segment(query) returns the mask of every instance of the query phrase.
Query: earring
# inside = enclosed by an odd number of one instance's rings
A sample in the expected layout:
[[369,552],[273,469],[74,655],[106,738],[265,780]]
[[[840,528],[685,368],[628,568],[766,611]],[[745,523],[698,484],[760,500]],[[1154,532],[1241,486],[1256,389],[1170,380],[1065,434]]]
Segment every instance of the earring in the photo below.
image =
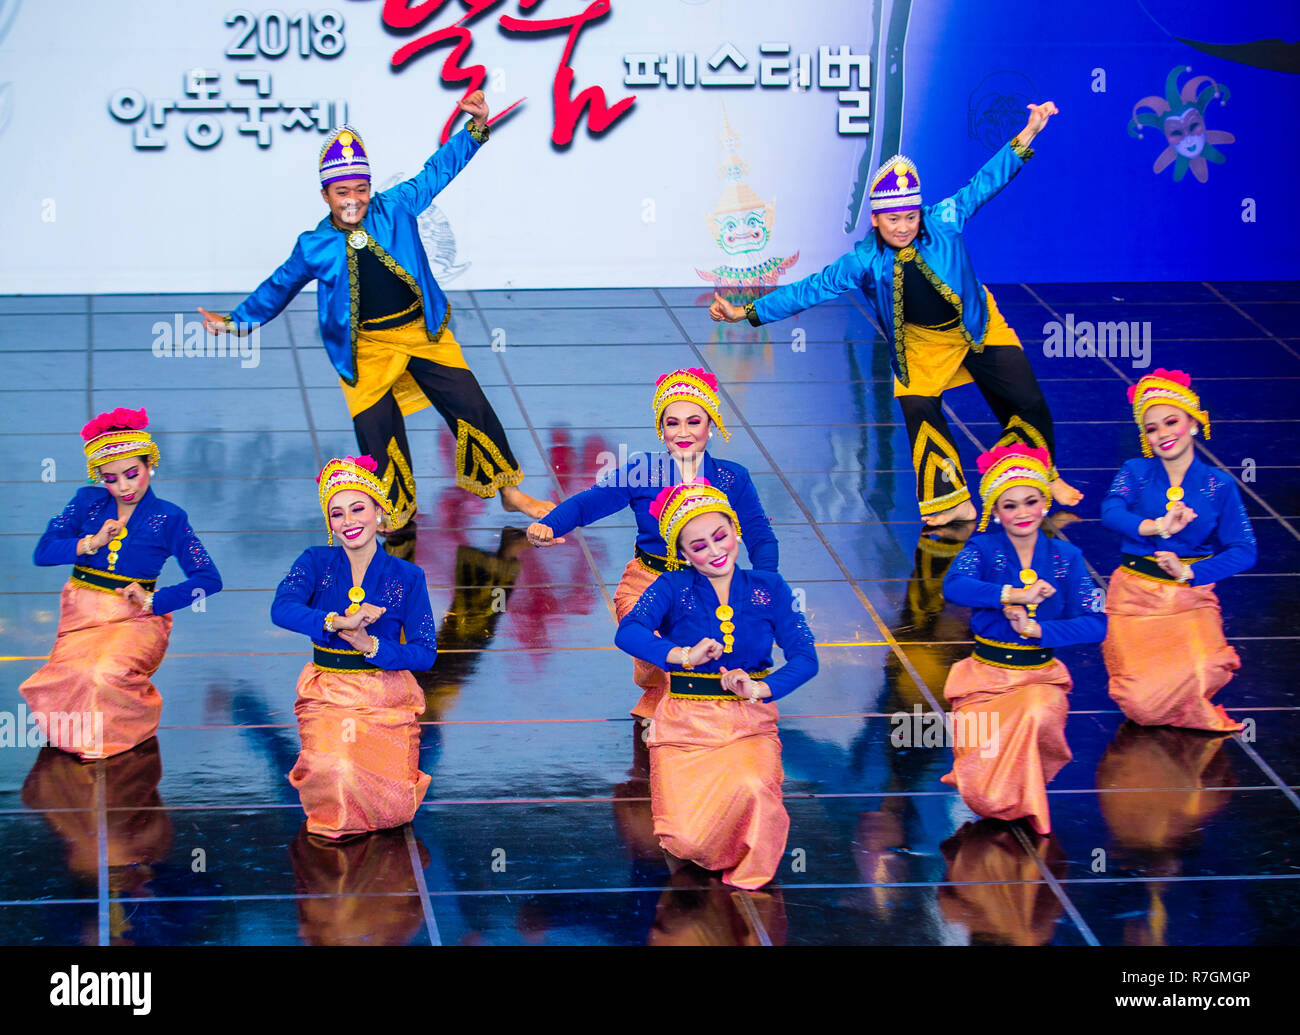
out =
[[1193,436],[1199,435],[1199,425],[1194,424],[1189,433]]

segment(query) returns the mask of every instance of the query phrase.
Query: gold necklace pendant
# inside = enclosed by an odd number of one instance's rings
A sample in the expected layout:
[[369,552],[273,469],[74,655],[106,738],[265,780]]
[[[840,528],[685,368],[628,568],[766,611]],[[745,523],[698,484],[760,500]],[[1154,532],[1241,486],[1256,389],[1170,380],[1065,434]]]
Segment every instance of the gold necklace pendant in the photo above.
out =
[[1166,490],[1167,503],[1166,506],[1167,511],[1171,511],[1177,508],[1178,504],[1184,499],[1185,493],[1181,486],[1172,486]]
[[727,605],[720,605],[715,610],[715,615],[720,621],[720,630],[723,634],[723,643],[724,653],[731,653],[735,642],[734,638],[735,624],[730,620],[734,615],[734,609]]
[[117,560],[125,538],[127,534],[126,528],[122,528],[110,542],[108,555],[109,571],[114,571]]
[[355,250],[361,250],[367,247],[370,238],[364,229],[358,229],[348,233],[348,244]]
[[344,614],[350,615],[354,614],[360,610],[361,603],[365,598],[365,590],[359,586],[353,586],[348,593],[348,597],[351,602]]
[[[1023,587],[1027,588],[1033,585],[1037,580],[1037,574],[1034,569],[1027,567],[1021,570],[1019,576]],[[1038,604],[1032,603],[1027,606],[1028,617],[1033,618]]]

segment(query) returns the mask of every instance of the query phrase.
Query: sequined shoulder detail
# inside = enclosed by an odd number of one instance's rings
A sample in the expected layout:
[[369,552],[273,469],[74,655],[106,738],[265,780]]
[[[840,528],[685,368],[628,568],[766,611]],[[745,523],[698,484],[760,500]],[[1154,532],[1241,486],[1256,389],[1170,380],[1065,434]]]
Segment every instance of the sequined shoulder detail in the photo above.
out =
[[720,463],[716,467],[716,486],[728,494],[736,487],[738,479],[735,471]]
[[959,553],[951,565],[949,571],[960,577],[979,578],[982,565],[982,558],[981,553],[975,545],[967,544]]
[[752,588],[750,598],[752,605],[763,607],[771,607],[774,599],[767,587],[755,584]]
[[206,550],[187,521],[181,535],[181,547],[192,566],[197,567],[213,567],[212,561]]
[[49,526],[51,530],[61,532],[77,529],[76,515],[77,509],[75,498],[67,504],[60,513],[51,520]]
[[382,606],[394,610],[401,610],[405,595],[405,588],[401,580],[393,576],[389,576],[384,581],[380,591],[378,603]]

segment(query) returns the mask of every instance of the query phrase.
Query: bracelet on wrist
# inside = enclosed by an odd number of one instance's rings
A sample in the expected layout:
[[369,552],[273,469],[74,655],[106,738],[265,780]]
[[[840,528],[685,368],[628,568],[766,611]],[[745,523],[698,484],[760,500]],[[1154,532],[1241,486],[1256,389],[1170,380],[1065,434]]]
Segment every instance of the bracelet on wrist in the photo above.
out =
[[690,650],[682,645],[677,648],[681,651],[681,660],[678,666],[687,671],[691,671],[694,667],[690,660]]
[[1010,595],[1013,587],[1009,584],[1004,584],[1001,591],[1000,602],[1005,605],[1010,603]]
[[326,616],[324,620],[324,627],[325,631],[332,633],[336,631],[334,627],[334,622],[339,616],[337,612],[331,611]]
[[367,659],[371,659],[375,658],[379,650],[380,642],[374,634],[371,634],[372,641],[372,645],[371,649],[362,655]]
[[146,595],[143,607],[145,611],[152,613],[153,609],[154,593],[149,591]]

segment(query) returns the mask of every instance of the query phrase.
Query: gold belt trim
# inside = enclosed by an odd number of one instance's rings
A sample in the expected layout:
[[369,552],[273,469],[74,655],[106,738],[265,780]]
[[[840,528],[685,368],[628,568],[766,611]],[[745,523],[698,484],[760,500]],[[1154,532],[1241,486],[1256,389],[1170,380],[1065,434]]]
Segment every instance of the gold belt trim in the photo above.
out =
[[[709,700],[738,702],[752,700],[729,692],[723,692],[718,686],[718,692],[710,693],[691,692],[696,689],[695,682],[701,680],[721,680],[721,673],[703,673],[674,671],[670,673],[670,685],[669,696],[673,698],[693,700]],[[770,669],[748,673],[751,679],[760,680],[770,674]],[[708,688],[701,685],[700,690]]]
[[108,593],[116,593],[116,589],[124,587],[133,582],[139,583],[146,592],[154,592],[157,579],[143,579],[111,572],[75,565],[69,581],[80,587]]

